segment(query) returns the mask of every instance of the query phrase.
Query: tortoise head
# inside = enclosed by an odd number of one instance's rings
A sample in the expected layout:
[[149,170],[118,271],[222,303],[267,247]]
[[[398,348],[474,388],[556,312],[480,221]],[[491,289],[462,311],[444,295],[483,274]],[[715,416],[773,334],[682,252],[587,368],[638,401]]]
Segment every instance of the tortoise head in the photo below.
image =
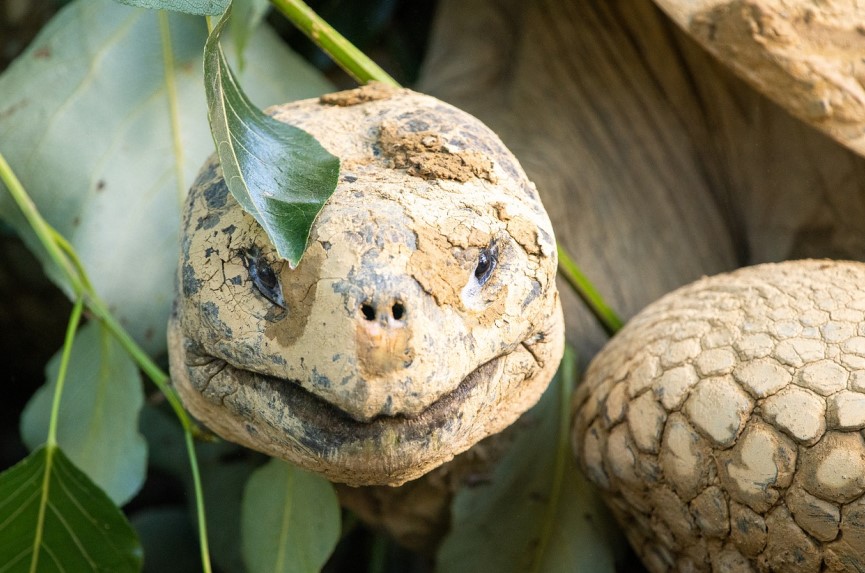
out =
[[563,346],[562,314],[555,285],[556,252],[552,229],[533,185],[499,139],[476,119],[429,96],[374,86],[273,108],[273,116],[307,130],[342,161],[338,186],[313,225],[306,254],[294,270],[279,258],[260,226],[240,208],[228,191],[215,157],[207,161],[191,191],[185,210],[177,303],[169,327],[172,377],[188,409],[221,436],[349,484],[397,484],[418,477],[508,425],[538,399],[556,370]]

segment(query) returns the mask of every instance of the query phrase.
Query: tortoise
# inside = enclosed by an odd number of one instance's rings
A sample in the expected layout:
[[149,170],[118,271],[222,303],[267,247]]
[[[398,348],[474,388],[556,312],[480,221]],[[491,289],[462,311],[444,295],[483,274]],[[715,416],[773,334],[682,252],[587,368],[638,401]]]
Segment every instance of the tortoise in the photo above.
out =
[[[272,108],[273,116],[308,130],[342,160],[339,185],[312,227],[309,249],[296,269],[278,259],[262,228],[231,197],[215,157],[206,162],[189,195],[185,211],[177,304],[169,326],[172,378],[189,410],[222,437],[285,460],[350,486],[397,485],[417,479],[509,425],[538,400],[559,365],[564,343],[563,315],[554,279],[557,259],[553,231],[538,194],[514,157],[488,128],[469,115],[430,96],[374,85]],[[865,497],[865,345],[865,263],[798,261],[775,265],[762,265],[698,281],[645,308],[595,358],[575,399],[574,444],[587,475],[606,492],[608,501],[650,570],[746,570],[751,562],[773,572],[863,565],[856,510]]]
[[273,116],[307,130],[342,161],[339,184],[311,228],[308,250],[295,270],[277,258],[264,230],[232,199],[215,157],[204,166],[188,197],[184,216],[178,302],[169,326],[172,377],[188,409],[220,435],[350,485],[398,485],[422,475],[512,423],[540,397],[555,372],[564,349],[564,323],[555,280],[557,260],[553,231],[534,186],[497,137],[476,119],[429,96],[374,85],[274,108]]
[[[504,33],[512,33],[512,29],[496,21],[490,34],[463,33],[456,39],[457,29],[440,31],[438,53],[433,53],[421,88],[447,97],[488,120],[521,158],[534,179],[543,182],[541,189],[547,201],[554,199],[551,213],[559,239],[565,237],[592,263],[606,270],[611,261],[622,261],[621,266],[631,269],[629,285],[610,288],[617,305],[630,317],[647,302],[703,274],[713,274],[745,263],[794,256],[833,255],[862,257],[858,235],[848,231],[843,221],[859,212],[851,188],[857,188],[850,177],[825,189],[830,204],[843,203],[852,207],[832,210],[839,220],[827,225],[833,232],[810,227],[813,221],[793,207],[771,210],[766,205],[779,205],[778,192],[767,187],[752,195],[748,185],[761,183],[757,161],[736,149],[753,133],[769,149],[785,149],[790,158],[817,148],[820,156],[834,158],[806,168],[800,165],[790,168],[782,161],[776,161],[781,182],[777,188],[794,197],[804,197],[808,186],[847,161],[851,167],[838,170],[856,172],[856,161],[844,159],[842,154],[798,124],[735,83],[666,25],[641,2],[617,4],[607,9],[607,4],[589,2],[570,6],[571,12],[558,24],[585,21],[585,34],[561,34],[556,38],[572,47],[577,38],[589,38],[584,46],[601,45],[629,46],[624,38],[649,38],[672,53],[681,48],[687,53],[684,69],[705,71],[690,78],[696,84],[682,90],[678,76],[660,71],[652,60],[633,64],[634,59],[604,52],[598,58],[599,69],[620,67],[626,71],[641,104],[651,107],[652,114],[641,115],[624,89],[615,88],[599,97],[597,90],[608,84],[598,81],[593,69],[573,91],[555,67],[531,66],[532,62],[542,61],[545,52],[570,51],[533,38],[546,37],[547,30],[540,15],[543,6],[525,7],[527,25],[520,29],[520,64],[509,74],[480,74],[462,60],[446,57],[449,49],[466,49],[465,43],[481,37],[492,43]],[[808,452],[839,452],[833,444],[857,439],[856,422],[849,423],[850,408],[855,406],[856,379],[849,365],[837,363],[847,374],[843,388],[836,388],[847,400],[809,388],[806,382],[809,362],[795,363],[777,362],[787,384],[771,388],[782,396],[803,396],[802,389],[809,391],[806,402],[825,405],[809,418],[817,429],[804,438],[795,435],[770,399],[774,394],[763,395],[736,376],[738,362],[715,372],[699,370],[705,365],[730,354],[713,347],[705,359],[700,352],[685,357],[676,367],[691,366],[697,376],[678,389],[678,399],[683,401],[668,408],[671,398],[657,377],[663,372],[650,372],[642,392],[631,396],[621,389],[610,395],[614,387],[642,374],[628,369],[635,364],[633,357],[646,350],[639,342],[640,337],[628,334],[630,326],[616,340],[630,339],[632,348],[623,351],[623,343],[616,341],[598,356],[578,397],[579,410],[575,418],[574,443],[584,469],[602,487],[612,488],[607,499],[619,517],[632,524],[625,527],[647,566],[654,571],[677,570],[855,570],[858,565],[863,544],[855,527],[857,516],[855,511],[858,491],[855,478],[841,497],[823,487],[813,471],[800,473],[800,465],[826,458]],[[713,2],[712,9],[697,15],[687,13],[687,2],[658,2],[686,29],[706,45],[717,44],[715,54],[732,62],[746,48],[734,42],[742,40],[752,50],[775,48],[780,44],[761,40],[764,30],[777,30],[785,17],[811,25],[815,22],[822,25],[821,14],[800,14],[782,2]],[[755,283],[763,288],[782,290],[787,278],[798,275],[804,283],[830,284],[841,276],[853,294],[861,283],[860,265],[845,263],[807,262],[771,267],[760,267],[735,275],[726,275],[700,282],[690,289],[664,299],[663,308],[675,310],[677,303],[690,304],[705,294],[727,289],[737,291],[742,309],[759,303],[749,298]],[[386,144],[392,129],[380,125],[377,133],[367,133],[366,137],[381,140],[373,148],[384,162],[416,179],[444,181],[448,185],[486,181],[483,185],[498,183],[501,172],[496,173],[495,162],[503,160],[496,154],[491,171],[489,164],[467,155],[468,147],[441,148],[449,156],[462,151],[462,157],[448,157],[448,165],[455,159],[464,175],[451,179],[451,168],[424,163],[422,153],[412,153]],[[800,117],[824,129],[840,141],[855,149],[859,130],[855,128],[855,117],[851,120],[838,110],[856,109],[849,101],[826,94],[825,87],[817,82],[810,83],[800,77],[792,90],[775,90],[772,95],[791,109]],[[746,501],[729,477],[729,467],[743,468],[742,449],[759,439],[778,446],[788,456],[783,477],[767,483],[763,493],[770,501]],[[703,378],[723,380],[723,392],[732,395],[739,408],[731,419],[738,420],[732,439],[722,430],[715,434],[710,426],[698,426],[686,411],[680,413],[675,409],[688,403],[692,389],[698,398],[705,392]],[[696,444],[696,451],[712,462],[694,480],[699,484],[684,488],[673,483],[687,478],[674,475],[681,467],[669,471],[673,477],[656,499],[647,498],[645,492],[659,483],[650,480],[670,479],[661,472],[664,464],[672,467],[669,454],[660,449],[665,446],[666,424]],[[574,185],[587,194],[578,205],[608,205],[598,197],[608,197],[609,209],[629,225],[638,238],[631,241],[604,241],[597,222],[578,218],[567,219],[577,212],[564,198],[563,192],[575,193],[568,185]],[[709,120],[718,119],[714,127],[729,137],[709,140],[701,130],[703,126],[692,121],[695,116],[682,96],[691,97],[694,91],[708,93],[724,102],[735,102],[719,112],[713,109],[703,110]],[[602,346],[598,332],[586,326],[586,320],[563,295],[571,339],[590,357]],[[260,268],[267,268],[274,260],[257,252],[249,252],[235,260],[232,271],[248,286]],[[647,315],[632,319],[634,324],[658,339],[648,352],[658,351],[662,336],[674,336],[658,310],[647,309]],[[597,152],[601,159],[589,164],[584,172],[579,169],[566,175],[561,163],[577,148],[585,159],[585,142],[604,143]],[[658,436],[657,452],[653,441],[638,444],[628,425],[629,415],[635,419],[640,410],[648,412],[648,436]],[[713,34],[712,22],[732,27],[774,23],[766,28],[758,27],[752,36],[730,40],[728,36]],[[658,123],[664,135],[656,148],[646,146],[631,155],[630,140],[650,137],[648,123]],[[727,505],[727,526],[717,519],[711,524],[697,518],[711,503]],[[628,116],[635,134],[623,134],[616,122],[596,122],[591,114],[607,118],[617,111]],[[350,96],[337,96],[326,108],[341,107],[335,100],[351,101],[360,107],[388,99],[375,96],[359,96],[357,92]],[[632,454],[642,465],[629,474],[626,464],[623,474],[629,481],[611,471],[610,464]],[[733,180],[729,197],[716,195],[712,185],[721,170]],[[463,261],[460,270],[463,281],[467,280],[479,263],[484,245],[463,243],[477,249],[473,263]],[[634,163],[610,169],[603,161],[611,149],[626,155]],[[269,279],[252,286],[254,297],[267,299],[274,283]],[[672,182],[689,191],[685,202],[677,203],[681,196],[666,193],[665,183]],[[750,323],[743,321],[730,330],[730,345],[736,337],[749,335]],[[615,12],[615,25],[590,27],[607,10]],[[853,316],[859,310],[855,306],[857,298],[853,296],[835,310]],[[792,57],[788,60],[769,54],[771,63],[787,62],[790,73],[802,73]],[[580,109],[578,95],[586,92],[595,107],[588,112]],[[613,404],[610,399],[617,399],[618,417],[614,423],[602,418]],[[824,337],[820,324],[800,323],[801,330]],[[490,81],[510,95],[504,99],[490,98]],[[843,353],[843,341],[827,342],[838,350],[833,359],[846,355],[848,362],[855,353]],[[603,250],[597,255],[577,235],[602,243]],[[564,142],[558,146],[538,145],[541,136],[533,134],[540,129],[546,139]],[[752,79],[767,80],[769,85],[779,86],[777,76],[756,74]],[[666,218],[662,227],[656,224],[663,213],[670,213],[670,203],[675,204],[675,218]],[[736,360],[745,362],[756,359],[732,346]],[[796,42],[779,35],[782,50],[795,49]],[[208,179],[218,178],[218,170],[212,165],[201,174]],[[579,121],[588,126],[585,134],[567,130]],[[636,16],[652,15],[642,28],[633,25]],[[697,323],[705,322],[705,314],[717,309],[703,308],[698,312]],[[651,69],[654,85],[644,77],[640,66]],[[546,108],[531,107],[540,97],[536,92],[542,92]],[[741,280],[752,286],[737,290],[728,286]],[[362,483],[353,469],[344,481]],[[459,3],[446,4],[448,14],[459,12]],[[814,508],[820,508],[829,519],[814,519]],[[675,165],[675,178],[658,165]],[[593,272],[605,282],[616,273]],[[482,20],[467,17],[461,20],[468,27]],[[598,39],[604,34],[618,38],[606,44]],[[592,427],[597,440],[594,445],[586,441]],[[439,150],[439,140],[433,135],[429,147]],[[773,332],[766,332],[773,344],[782,342]],[[378,483],[394,483],[411,479],[404,474],[391,481]],[[704,328],[678,322],[683,330]],[[616,448],[609,445],[612,430],[616,432]],[[395,304],[384,304],[390,311],[390,319],[394,319]],[[856,460],[851,457],[845,460],[851,468],[858,468]],[[751,109],[758,109],[758,121],[747,115]],[[665,31],[664,43],[654,33],[660,29]],[[791,291],[787,300],[795,301],[802,297]],[[825,221],[824,213],[817,208],[816,220]],[[281,301],[277,293],[272,293],[277,309]],[[841,18],[831,26],[850,25]],[[651,224],[641,226],[637,224],[642,216]],[[372,303],[370,310],[374,316],[380,305]],[[802,29],[793,26],[788,33],[803,33]],[[517,409],[525,409],[532,403],[530,398]],[[522,12],[513,7],[507,18]],[[668,515],[660,515],[660,507],[669,508]],[[604,187],[599,181],[622,184]],[[815,40],[815,36],[804,34],[803,40]],[[588,51],[581,43],[574,51]],[[639,207],[626,211],[628,202]],[[385,473],[393,471],[395,466],[384,467]],[[423,477],[406,484],[423,483]],[[748,545],[737,546],[737,537]],[[840,384],[837,380],[828,384],[833,388]],[[703,350],[701,333],[697,346]],[[551,352],[552,362],[556,362],[556,352]],[[174,319],[172,329],[177,332],[177,323]],[[812,519],[804,524],[802,515]],[[281,311],[272,309],[272,318]],[[741,208],[745,215],[732,211]],[[827,8],[826,14],[838,16]],[[554,167],[544,172],[546,164]],[[304,120],[291,118],[293,123]],[[724,141],[734,142],[724,147]],[[803,547],[809,551],[794,551]],[[820,558],[814,559],[811,550]],[[199,399],[192,393],[191,400]]]

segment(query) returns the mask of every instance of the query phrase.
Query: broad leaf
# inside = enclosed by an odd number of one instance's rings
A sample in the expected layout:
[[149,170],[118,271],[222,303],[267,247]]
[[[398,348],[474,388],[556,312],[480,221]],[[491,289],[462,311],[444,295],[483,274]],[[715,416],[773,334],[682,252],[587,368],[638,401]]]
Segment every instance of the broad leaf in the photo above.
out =
[[334,549],[339,538],[340,526],[340,513],[339,504],[331,484],[319,476],[306,472],[280,460],[272,459],[252,475],[244,491],[242,521],[242,545],[245,562],[250,573],[316,573],[320,570]]
[[205,47],[205,81],[210,123],[225,179],[232,194],[241,206],[259,222],[282,258],[286,259],[292,267],[296,266],[304,252],[313,221],[336,187],[339,170],[339,159],[325,150],[313,136],[298,128],[275,120],[256,107],[243,92],[227,63],[219,43],[220,35],[230,15],[229,9],[211,32]]
[[[143,392],[139,371],[127,352],[99,323],[90,322],[80,330],[73,343],[66,383],[58,419],[58,442],[70,459],[107,493],[117,505],[122,505],[137,493],[146,478],[147,444],[138,430],[138,420],[143,401]],[[46,375],[48,382],[34,394],[23,413],[21,421],[21,437],[32,451],[46,441],[53,398],[60,362],[60,351],[47,364]]]
[[452,528],[438,552],[438,572],[445,573],[486,571],[509,572],[556,572],[605,573],[614,571],[613,552],[608,535],[613,529],[607,518],[602,504],[577,468],[569,446],[570,390],[574,380],[574,357],[568,351],[557,375],[537,405],[520,419],[521,430],[504,459],[498,464],[489,482],[465,488],[458,492],[452,506]]
[[141,565],[141,551],[135,534],[123,515],[107,496],[56,447],[39,448],[21,462],[0,474],[0,572],[37,571],[113,572],[120,573],[138,571]]
[[[152,355],[165,351],[165,326],[174,294],[174,279],[179,248],[180,207],[187,189],[204,160],[213,153],[213,141],[207,121],[207,106],[203,90],[202,49],[208,33],[203,18],[127,7],[110,0],[78,0],[62,9],[27,49],[0,77],[0,149],[47,220],[68,238],[81,257],[96,289],[138,342]],[[253,36],[246,52],[247,64],[241,78],[251,97],[267,105],[318,95],[330,88],[317,72],[290,52],[269,28],[261,27]],[[0,185],[0,216],[13,226],[48,269],[53,281],[63,284],[5,189]],[[163,23],[170,32],[176,95],[168,89],[161,44]],[[177,122],[172,122],[169,112],[172,101],[177,106]]]
[[115,0],[127,5],[150,9],[162,9],[181,12],[196,15],[218,15],[223,13],[231,2],[231,0]]

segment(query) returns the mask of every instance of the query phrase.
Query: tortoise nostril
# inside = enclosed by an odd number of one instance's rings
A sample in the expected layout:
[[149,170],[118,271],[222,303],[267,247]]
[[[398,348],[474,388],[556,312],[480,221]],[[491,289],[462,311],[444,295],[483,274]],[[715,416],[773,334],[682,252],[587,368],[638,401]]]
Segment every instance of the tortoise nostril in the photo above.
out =
[[392,307],[392,315],[395,320],[400,321],[404,316],[405,312],[405,308],[402,303],[396,302]]
[[375,309],[369,304],[363,304],[361,307],[361,311],[365,319],[369,321],[375,320]]

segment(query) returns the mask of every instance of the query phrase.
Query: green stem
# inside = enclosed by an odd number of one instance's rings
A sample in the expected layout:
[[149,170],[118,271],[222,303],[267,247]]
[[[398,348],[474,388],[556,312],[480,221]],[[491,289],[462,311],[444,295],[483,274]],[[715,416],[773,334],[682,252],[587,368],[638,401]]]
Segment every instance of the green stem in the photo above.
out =
[[198,527],[201,558],[204,573],[211,573],[211,567],[207,534],[207,528],[204,504],[204,498],[199,469],[192,435],[189,431],[185,431],[185,441],[193,479]]
[[331,59],[357,81],[362,84],[374,80],[396,87],[400,87],[397,82],[371,59],[358,49],[320,17],[301,0],[271,0],[272,4],[290,21],[319,47],[329,55]]
[[48,253],[49,257],[59,266],[66,276],[72,289],[73,296],[77,299],[85,290],[77,276],[72,264],[53,239],[57,232],[41,217],[35,205],[10,167],[2,153],[0,153],[0,178],[8,189],[14,200],[21,210],[39,240]]
[[605,302],[602,296],[574,262],[565,250],[559,244],[558,248],[559,270],[568,282],[593,313],[608,334],[613,335],[621,328],[623,323],[617,315]]
[[69,242],[54,228],[49,226],[50,231],[54,241],[60,249],[68,258],[78,277],[82,282],[82,287],[84,292],[94,292],[93,287],[76,252]]
[[59,410],[74,338],[80,321],[84,305],[82,298],[78,298],[73,307],[69,320],[61,356],[60,364],[55,387],[50,416],[48,433],[46,442],[47,448],[54,448],[57,444],[57,430],[59,415]]
[[60,406],[73,343],[81,318],[84,305],[83,299],[79,297],[74,304],[69,320],[65,337],[51,408],[48,433],[45,448],[46,454],[41,493],[34,536],[34,542],[31,554],[30,573],[36,573],[39,565],[40,547],[43,539],[45,518],[48,501],[50,485],[50,477],[54,454],[57,449],[57,431]]
[[88,299],[88,308],[115,337],[140,368],[165,396],[180,422],[184,430],[194,434],[198,431],[197,427],[183,407],[177,392],[169,383],[169,375],[158,367],[149,356],[134,340],[109,311],[102,300],[94,297]]

